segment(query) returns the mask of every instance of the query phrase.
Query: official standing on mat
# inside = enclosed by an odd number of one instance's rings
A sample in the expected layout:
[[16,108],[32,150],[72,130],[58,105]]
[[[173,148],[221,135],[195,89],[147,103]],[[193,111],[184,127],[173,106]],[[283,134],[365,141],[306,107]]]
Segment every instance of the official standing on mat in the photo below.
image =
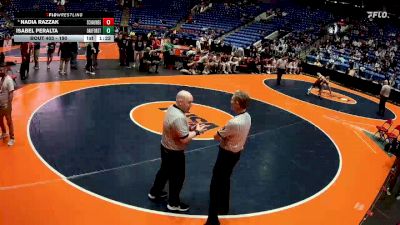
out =
[[277,85],[280,85],[281,79],[283,75],[284,73],[285,75],[287,64],[287,56],[285,56],[281,58],[277,61]]
[[251,117],[247,111],[250,100],[249,96],[244,92],[240,91],[236,91],[231,99],[231,107],[236,116],[230,120],[228,122],[214,137],[214,139],[220,142],[218,156],[213,170],[213,174],[210,187],[210,198],[208,218],[205,225],[220,225],[218,215],[225,215],[229,213],[230,195],[230,180],[233,169],[239,160],[241,152],[243,151],[251,125]]
[[391,90],[391,86],[388,85],[388,81],[386,80],[384,80],[383,85],[380,92],[380,99],[378,115],[382,116],[383,118],[385,111],[385,106],[386,102],[388,99],[390,95]]
[[205,131],[207,126],[203,124],[197,124],[190,129],[185,113],[189,112],[193,102],[193,96],[187,91],[181,90],[176,97],[176,103],[168,108],[163,123],[163,128],[161,144],[161,167],[156,176],[153,186],[148,194],[148,199],[155,200],[161,199],[167,196],[167,193],[163,190],[167,181],[169,181],[169,197],[167,207],[170,211],[184,212],[189,210],[189,206],[181,202],[179,195],[185,179],[185,156],[184,151],[191,140]]

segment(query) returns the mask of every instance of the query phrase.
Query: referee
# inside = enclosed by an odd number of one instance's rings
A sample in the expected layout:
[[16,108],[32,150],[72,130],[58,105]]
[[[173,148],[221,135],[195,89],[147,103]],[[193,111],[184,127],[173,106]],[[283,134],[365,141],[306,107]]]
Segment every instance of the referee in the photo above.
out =
[[283,74],[285,74],[286,69],[287,65],[287,56],[285,56],[281,58],[277,61],[277,83],[278,87],[280,85]]
[[168,180],[169,182],[169,197],[167,206],[168,210],[178,212],[184,212],[189,210],[189,206],[181,202],[180,201],[179,195],[183,185],[185,177],[185,156],[184,151],[191,140],[205,131],[207,126],[203,124],[197,124],[190,129],[188,123],[185,113],[188,113],[192,105],[193,97],[188,91],[181,90],[176,97],[176,104],[169,107],[164,118],[161,145],[161,167],[157,174],[153,185],[148,194],[148,198],[152,200],[159,200],[166,197],[167,193],[163,190]]
[[380,92],[380,98],[379,109],[377,113],[379,115],[383,117],[385,112],[386,107],[385,106],[386,102],[388,99],[390,95],[391,90],[391,86],[389,85],[387,80],[384,80],[383,85]]
[[230,178],[234,167],[239,160],[241,152],[244,148],[245,143],[251,126],[251,118],[248,112],[246,111],[250,100],[249,96],[244,92],[240,91],[236,91],[232,97],[231,102],[231,107],[236,116],[230,120],[228,122],[214,137],[214,139],[220,142],[219,151],[217,159],[213,170],[213,174],[210,187],[210,200],[208,218],[205,225],[220,225],[218,215],[226,215],[229,211],[230,187]]

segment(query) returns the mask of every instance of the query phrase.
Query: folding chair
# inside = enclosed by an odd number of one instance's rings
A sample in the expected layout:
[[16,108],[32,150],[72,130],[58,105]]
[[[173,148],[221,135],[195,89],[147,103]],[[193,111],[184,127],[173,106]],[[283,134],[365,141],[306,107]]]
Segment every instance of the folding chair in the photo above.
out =
[[377,131],[374,135],[375,137],[377,133],[378,135],[379,133],[379,139],[385,140],[385,135],[389,130],[391,127],[393,123],[392,119],[389,119],[382,124],[383,125],[377,126],[376,125]]
[[384,140],[388,140],[389,144],[390,143],[394,140],[399,138],[400,134],[400,125],[397,125],[391,132],[387,132],[386,135],[386,139]]

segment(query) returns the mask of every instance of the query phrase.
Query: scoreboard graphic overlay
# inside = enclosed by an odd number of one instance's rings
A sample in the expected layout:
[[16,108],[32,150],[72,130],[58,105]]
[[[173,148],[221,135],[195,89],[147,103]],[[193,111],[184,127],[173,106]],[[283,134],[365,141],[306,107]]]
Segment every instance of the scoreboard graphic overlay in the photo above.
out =
[[114,42],[114,19],[112,14],[108,13],[89,12],[79,13],[61,13],[37,12],[25,13],[18,13],[14,22],[15,32],[14,38],[16,42]]

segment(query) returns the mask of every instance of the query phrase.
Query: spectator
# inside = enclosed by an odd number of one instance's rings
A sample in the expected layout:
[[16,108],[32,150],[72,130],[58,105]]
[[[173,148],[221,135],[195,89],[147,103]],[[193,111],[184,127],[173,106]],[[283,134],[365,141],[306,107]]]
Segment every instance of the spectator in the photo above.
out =
[[34,45],[34,69],[37,70],[39,69],[39,61],[40,51],[41,43],[37,42],[35,42]]
[[7,70],[5,64],[0,64],[1,91],[0,94],[0,126],[2,133],[0,137],[2,139],[6,138],[8,136],[6,132],[6,129],[4,123],[4,117],[5,117],[9,131],[9,134],[10,138],[8,142],[8,146],[13,146],[15,142],[14,130],[12,118],[12,108],[13,94],[15,89],[14,84],[14,82],[11,77],[10,77],[6,74]]
[[98,63],[97,58],[98,60],[98,55],[100,51],[99,47],[100,43],[98,42],[93,42],[93,46],[95,50],[94,49],[93,58],[93,63],[94,69],[97,69]]
[[23,80],[27,79],[29,73],[29,69],[30,57],[32,50],[33,47],[31,43],[27,42],[23,42],[25,43],[21,43],[20,48],[22,62],[21,63],[20,70],[20,74],[21,80]]
[[50,69],[50,63],[51,63],[53,59],[53,55],[55,51],[56,45],[56,43],[54,42],[50,42],[52,43],[48,43],[47,48],[47,69]]
[[87,43],[86,44],[86,67],[85,65],[86,73],[88,74],[95,75],[95,72],[93,64],[93,56],[96,50],[94,47],[93,42],[89,42]]
[[[62,75],[66,75],[67,67],[68,69],[68,64],[70,61],[72,56],[71,45],[69,42],[64,42],[66,43],[61,43],[59,48],[58,55],[60,56],[60,60],[59,73]],[[61,51],[61,56],[60,54]]]
[[71,51],[71,58],[70,69],[72,70],[76,70],[77,68],[77,58],[79,46],[78,47],[79,43],[77,42],[72,42],[70,43]]

